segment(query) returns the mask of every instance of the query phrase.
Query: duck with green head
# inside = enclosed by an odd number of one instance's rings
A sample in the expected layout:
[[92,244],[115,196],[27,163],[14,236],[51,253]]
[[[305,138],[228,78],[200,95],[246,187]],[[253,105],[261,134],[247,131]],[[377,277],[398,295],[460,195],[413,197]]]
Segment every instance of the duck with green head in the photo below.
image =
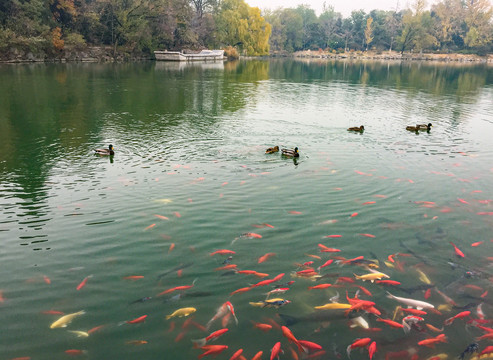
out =
[[95,154],[106,156],[111,156],[115,154],[114,152],[114,148],[112,144],[111,143],[108,147],[108,149],[95,149]]
[[293,148],[295,149],[282,149],[281,151],[283,156],[292,157],[296,158],[300,156],[299,155],[298,147]]

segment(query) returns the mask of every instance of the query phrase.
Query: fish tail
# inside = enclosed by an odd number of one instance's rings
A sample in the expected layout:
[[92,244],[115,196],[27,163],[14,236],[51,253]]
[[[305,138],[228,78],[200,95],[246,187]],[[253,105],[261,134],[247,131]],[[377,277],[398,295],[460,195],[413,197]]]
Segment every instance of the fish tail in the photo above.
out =
[[170,319],[172,316],[170,315],[166,315],[166,320]]
[[387,291],[386,293],[388,294],[386,296],[391,299],[394,299],[396,297],[394,296],[389,292]]
[[193,339],[191,340],[193,344],[193,348],[195,349],[200,348],[205,345],[206,345],[206,339],[204,338],[200,339]]
[[346,350],[347,352],[348,357],[350,360],[351,346],[351,345],[349,345]]

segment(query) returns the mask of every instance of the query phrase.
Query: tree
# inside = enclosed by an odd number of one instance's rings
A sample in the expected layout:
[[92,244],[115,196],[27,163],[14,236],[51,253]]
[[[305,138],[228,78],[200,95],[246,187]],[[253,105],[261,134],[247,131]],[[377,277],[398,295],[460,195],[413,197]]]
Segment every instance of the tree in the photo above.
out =
[[366,52],[368,49],[369,44],[373,41],[373,31],[372,27],[373,19],[370,15],[367,19],[365,31],[364,31],[366,46]]
[[449,46],[453,43],[454,36],[458,36],[462,37],[462,32],[461,25],[465,16],[462,0],[445,0],[432,6],[432,17],[436,23],[434,27],[435,29],[435,36],[439,43],[441,48]]
[[328,47],[334,48],[338,47],[338,35],[337,37],[338,29],[338,21],[342,17],[340,13],[335,12],[333,6],[325,7],[324,5],[324,12],[320,15],[319,20],[321,32],[325,39],[325,47],[330,46]]
[[404,27],[400,38],[401,46],[401,54],[407,49],[413,50],[416,49],[420,51],[437,44],[436,38],[431,34],[432,24],[430,12],[424,10],[425,6],[425,0],[416,0],[414,7],[415,7],[415,12],[408,10],[403,17],[403,25]]
[[465,20],[468,30],[464,40],[466,45],[469,47],[478,47],[483,46],[490,42],[493,38],[493,26],[491,22],[493,11],[491,3],[487,0],[468,0],[466,3]]

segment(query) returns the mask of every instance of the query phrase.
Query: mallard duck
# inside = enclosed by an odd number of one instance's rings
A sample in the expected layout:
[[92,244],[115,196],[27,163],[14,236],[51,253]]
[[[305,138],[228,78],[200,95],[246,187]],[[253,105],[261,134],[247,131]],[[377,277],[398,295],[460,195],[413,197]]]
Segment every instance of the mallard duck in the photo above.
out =
[[267,154],[271,154],[279,151],[279,146],[276,146],[268,148],[265,152]]
[[411,131],[417,132],[419,129],[419,125],[415,125],[417,126],[408,126],[407,125],[406,130]]
[[114,149],[112,144],[110,144],[108,148],[109,149],[96,149],[94,150],[96,154],[101,155],[106,155],[106,156],[110,155],[114,155],[114,153],[113,149]]
[[362,125],[359,127],[351,127],[347,129],[347,131],[351,131],[362,132],[364,131],[364,126]]
[[295,147],[293,151],[293,149],[281,149],[282,155],[290,157],[299,157],[298,147]]

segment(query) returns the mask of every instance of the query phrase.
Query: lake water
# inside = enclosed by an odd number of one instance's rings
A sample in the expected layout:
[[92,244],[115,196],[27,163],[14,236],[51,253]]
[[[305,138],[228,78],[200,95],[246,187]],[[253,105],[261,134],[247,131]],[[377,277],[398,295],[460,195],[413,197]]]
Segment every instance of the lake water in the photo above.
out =
[[[278,314],[305,318],[339,292],[342,304],[363,285],[373,296],[360,292],[361,298],[375,302],[384,319],[392,319],[397,302],[385,296],[387,290],[398,296],[431,302],[437,308],[448,302],[437,290],[453,299],[457,307],[441,306],[441,315],[431,312],[408,334],[377,321],[376,315],[360,313],[379,332],[349,327],[342,310],[320,313],[316,320],[288,324],[295,337],[320,344],[326,352],[320,359],[346,358],[346,347],[358,338],[370,337],[377,345],[376,360],[396,351],[417,352],[421,360],[442,353],[453,359],[485,332],[465,322],[478,318],[476,305],[481,304],[487,320],[493,317],[492,263],[493,233],[493,67],[480,65],[269,60],[187,65],[162,63],[18,65],[0,65],[0,222],[1,256],[0,297],[0,358],[63,359],[73,356],[90,359],[196,359],[203,351],[193,348],[191,342],[223,327],[219,319],[205,332],[203,327],[226,301],[233,303],[238,322],[226,324],[230,330],[214,343],[230,346],[217,359],[228,359],[240,348],[249,360],[260,350],[267,360],[274,344],[280,340],[286,360],[294,358],[287,339],[275,328],[264,334],[250,322],[286,324]],[[337,278],[370,273],[356,264],[333,263],[319,271],[330,276],[318,281],[292,276],[304,262],[313,261],[315,268],[330,260],[352,259],[379,260],[380,270],[402,284],[392,287],[358,280],[353,284]],[[263,301],[272,284],[229,296],[231,292],[284,273],[281,283],[296,280],[285,294],[271,295],[292,301],[279,309],[248,304]],[[418,345],[419,341],[438,335],[423,324],[442,327],[444,320],[466,310],[472,314],[445,327],[448,343],[438,343],[434,349]],[[266,279],[219,269],[227,256],[208,254],[219,249],[232,250],[237,269],[270,274]],[[301,150],[298,160],[265,153],[265,149],[274,145]],[[86,311],[63,328],[50,329],[50,325],[64,314]],[[197,309],[193,315],[166,320],[166,316],[185,306]],[[432,122],[431,132],[406,132],[406,126]],[[115,157],[96,156],[92,149],[115,145]],[[368,351],[352,350],[351,359],[368,359]],[[192,288],[156,296],[168,289],[194,284]],[[320,282],[340,285],[322,289],[307,290]],[[349,133],[347,127],[365,125],[365,133]],[[338,253],[320,252],[319,244],[342,250]],[[464,252],[466,258],[457,258],[451,242]],[[435,286],[425,300],[427,278]],[[135,324],[123,323],[145,315],[146,320]],[[276,254],[259,264],[258,259],[266,253]],[[70,331],[90,331],[88,338]],[[480,351],[490,343],[480,340]]]

